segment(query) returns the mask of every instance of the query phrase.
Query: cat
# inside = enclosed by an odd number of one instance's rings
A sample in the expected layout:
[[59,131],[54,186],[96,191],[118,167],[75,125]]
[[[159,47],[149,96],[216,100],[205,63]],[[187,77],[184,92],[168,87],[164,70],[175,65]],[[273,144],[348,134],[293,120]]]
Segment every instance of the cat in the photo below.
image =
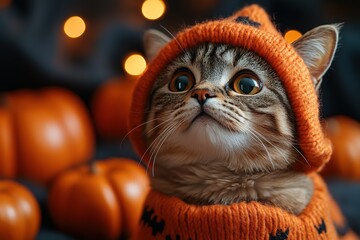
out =
[[[243,201],[256,201],[280,207],[293,214],[299,215],[310,201],[314,188],[311,180],[304,174],[293,170],[292,166],[300,159],[307,161],[299,149],[295,128],[295,120],[292,108],[279,77],[268,63],[255,53],[243,48],[211,43],[205,43],[190,49],[185,49],[183,53],[166,66],[156,80],[147,109],[146,123],[143,135],[151,158],[147,168],[152,168],[151,186],[155,190],[168,195],[175,196],[190,204],[202,205],[219,204],[228,205]],[[313,80],[314,85],[318,90],[322,79],[333,59],[337,46],[340,25],[323,25],[309,31],[292,44],[308,68]],[[157,30],[148,30],[144,36],[144,47],[147,59],[150,62],[171,39]]]

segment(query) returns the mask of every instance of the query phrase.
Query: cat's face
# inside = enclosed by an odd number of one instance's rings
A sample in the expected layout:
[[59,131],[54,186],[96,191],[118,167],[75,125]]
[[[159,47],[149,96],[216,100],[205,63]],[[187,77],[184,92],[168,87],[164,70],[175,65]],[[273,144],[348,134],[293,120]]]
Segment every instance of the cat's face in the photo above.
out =
[[254,53],[238,48],[229,47],[225,45],[204,44],[185,52],[164,69],[154,85],[145,132],[152,161],[156,159],[156,165],[160,165],[174,167],[186,164],[225,164],[232,169],[250,172],[255,171],[268,171],[285,168],[294,161],[297,157],[293,150],[294,138],[294,124],[290,105],[280,81],[270,66],[262,59]]
[[[189,165],[206,164],[225,166],[234,171],[248,172],[277,170],[287,168],[299,158],[306,163],[306,159],[300,152],[297,146],[293,113],[281,81],[269,64],[255,53],[239,48],[222,45],[216,45],[207,43],[185,51],[165,67],[157,78],[151,92],[146,112],[146,121],[143,135],[146,139],[147,149],[145,153],[150,157],[148,165],[152,167],[161,166],[167,168]],[[339,25],[324,25],[309,31],[293,44],[294,47],[308,68],[316,89],[320,85],[321,79],[331,64],[336,48],[338,36]],[[170,39],[158,31],[150,30],[145,35],[144,42],[148,60],[152,59],[157,53]]]

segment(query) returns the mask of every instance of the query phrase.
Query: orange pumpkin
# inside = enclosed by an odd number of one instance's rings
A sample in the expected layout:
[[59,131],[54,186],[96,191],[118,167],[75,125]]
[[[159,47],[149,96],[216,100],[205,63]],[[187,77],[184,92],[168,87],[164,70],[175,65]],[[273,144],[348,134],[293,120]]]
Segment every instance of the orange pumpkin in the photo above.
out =
[[5,177],[22,177],[43,184],[48,184],[54,176],[71,166],[87,161],[93,153],[94,143],[94,138],[90,121],[85,108],[81,101],[73,94],[66,90],[58,88],[49,88],[37,91],[25,90],[21,90],[1,95],[0,98],[0,176]]
[[325,130],[333,145],[333,153],[331,159],[324,169],[322,173],[326,176],[335,176],[350,179],[356,180],[360,180],[360,123],[348,117],[344,116],[336,116],[326,120]]
[[80,167],[66,172],[59,176],[52,187],[49,194],[49,211],[55,225],[58,229],[82,239],[117,239],[121,236],[130,237],[136,230],[141,215],[142,207],[149,188],[149,181],[144,169],[132,160],[119,158],[114,158],[93,163],[93,165]]
[[0,183],[0,239],[13,240],[33,240],[38,232],[40,225],[40,209],[36,201],[31,192],[21,185],[12,181],[6,180],[1,180]]
[[127,122],[131,104],[132,94],[134,83],[134,81],[130,78],[126,79],[118,80],[111,80],[106,83],[98,89],[93,98],[92,103],[92,111],[96,129],[100,136],[104,139],[119,139],[123,137],[127,134]]

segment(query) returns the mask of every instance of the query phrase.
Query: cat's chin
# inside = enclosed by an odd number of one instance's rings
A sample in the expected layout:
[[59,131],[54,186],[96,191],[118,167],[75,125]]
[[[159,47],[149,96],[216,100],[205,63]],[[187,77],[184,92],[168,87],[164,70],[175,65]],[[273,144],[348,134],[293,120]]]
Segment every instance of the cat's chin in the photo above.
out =
[[221,123],[217,120],[211,116],[206,114],[200,114],[194,118],[190,124],[190,127],[197,127],[199,125],[212,125],[212,124],[221,126],[222,127]]
[[231,131],[227,128],[222,125],[219,121],[212,117],[207,115],[202,115],[195,118],[186,130],[177,136],[179,138],[188,144],[188,143],[192,143],[198,147],[202,146],[206,149],[211,146],[214,149],[219,148],[224,150],[227,149],[231,150],[237,145],[241,142],[245,145],[245,138],[244,133]]
[[203,112],[192,118],[194,119],[190,122],[188,127],[187,130],[191,130],[193,128],[204,128],[209,130],[210,129],[216,129],[221,131],[230,132],[230,131],[233,133],[237,131],[235,129],[231,129],[230,126],[226,126],[226,123],[217,119],[217,118],[205,112]]
[[222,143],[224,139],[221,138],[225,138],[229,137],[227,136],[230,132],[221,125],[218,121],[213,118],[209,116],[199,116],[190,124],[188,129],[184,132],[185,136],[188,136],[188,138],[195,139],[202,142],[208,142],[208,144],[218,145]]

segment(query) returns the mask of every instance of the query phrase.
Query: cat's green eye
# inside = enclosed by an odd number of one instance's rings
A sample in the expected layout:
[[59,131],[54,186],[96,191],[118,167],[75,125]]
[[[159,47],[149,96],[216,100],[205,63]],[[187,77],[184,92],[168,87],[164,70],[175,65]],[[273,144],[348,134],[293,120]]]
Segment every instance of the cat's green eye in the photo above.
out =
[[169,84],[169,90],[173,92],[181,92],[186,91],[192,88],[195,82],[194,76],[190,70],[186,68],[179,69],[181,70],[176,71]]
[[233,82],[232,80],[231,88],[236,92],[240,94],[248,95],[252,95],[256,94],[261,91],[262,87],[262,83],[255,74],[245,71],[247,72],[240,72],[236,75],[235,76]]

